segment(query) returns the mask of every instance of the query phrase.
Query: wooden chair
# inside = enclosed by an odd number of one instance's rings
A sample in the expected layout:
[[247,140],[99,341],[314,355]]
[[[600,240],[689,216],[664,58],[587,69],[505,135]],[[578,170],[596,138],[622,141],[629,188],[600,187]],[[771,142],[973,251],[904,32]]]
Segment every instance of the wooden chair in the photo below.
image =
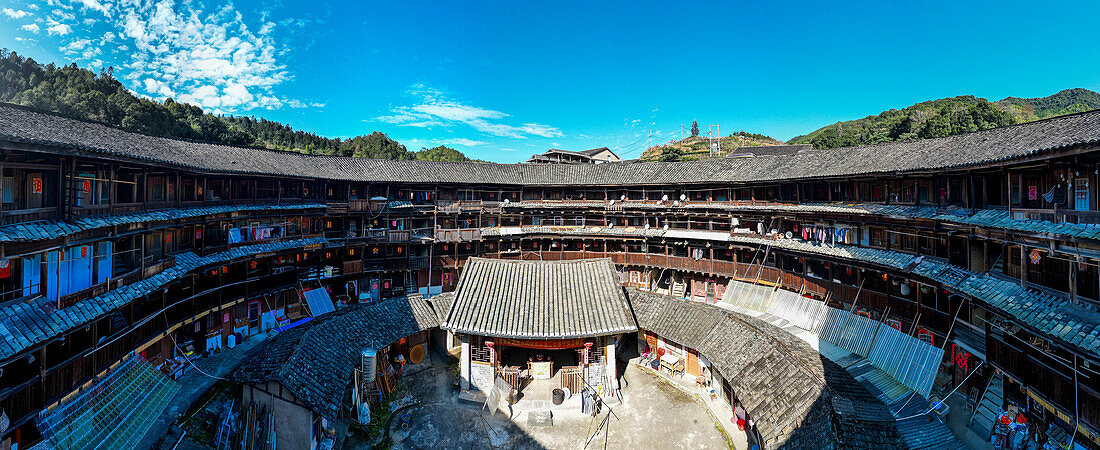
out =
[[683,359],[679,359],[673,366],[671,370],[671,375],[675,377],[678,373],[682,377],[685,373],[685,363]]

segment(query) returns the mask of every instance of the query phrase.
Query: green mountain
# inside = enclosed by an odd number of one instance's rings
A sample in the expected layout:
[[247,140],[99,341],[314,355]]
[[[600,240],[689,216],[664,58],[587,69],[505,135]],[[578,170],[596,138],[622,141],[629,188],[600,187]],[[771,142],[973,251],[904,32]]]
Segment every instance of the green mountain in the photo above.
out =
[[350,156],[382,159],[468,161],[467,157],[459,151],[442,146],[413,152],[379,131],[345,140],[333,139],[294,129],[288,125],[260,118],[205,113],[200,107],[167,99],[162,102],[137,97],[114,78],[112,69],[101,70],[99,74],[73,64],[59,67],[52,63],[44,65],[5,49],[0,49],[0,102],[22,105],[79,119],[97,122],[149,135],[193,140],[237,146],[249,146],[316,154]]
[[940,137],[1004,126],[1100,108],[1100,94],[1090,90],[1079,88],[1064,90],[1050,96],[1037,98],[1025,98],[1009,97],[995,102],[969,95],[922,102],[900,110],[892,109],[873,116],[841,122],[823,127],[805,135],[793,138],[787,143],[796,144],[811,144],[816,148],[834,148],[910,139]]

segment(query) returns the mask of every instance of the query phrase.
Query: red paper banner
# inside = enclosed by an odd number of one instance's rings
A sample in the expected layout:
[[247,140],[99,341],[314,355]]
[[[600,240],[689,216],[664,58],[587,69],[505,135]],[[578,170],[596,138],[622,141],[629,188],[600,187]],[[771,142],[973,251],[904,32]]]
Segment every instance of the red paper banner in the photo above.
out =
[[552,350],[583,347],[585,340],[581,339],[540,340],[509,339],[507,338],[490,338],[492,339],[485,339],[494,341],[496,346],[507,346],[527,348]]

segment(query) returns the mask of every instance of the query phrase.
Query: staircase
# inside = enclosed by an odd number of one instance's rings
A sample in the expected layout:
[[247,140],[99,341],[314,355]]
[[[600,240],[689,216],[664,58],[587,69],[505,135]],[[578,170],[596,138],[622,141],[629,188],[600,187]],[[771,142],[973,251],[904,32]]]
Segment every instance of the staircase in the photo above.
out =
[[1003,388],[1004,384],[1002,375],[999,371],[995,371],[990,380],[977,406],[970,419],[968,425],[975,433],[984,438],[990,436],[994,424],[998,417],[1001,408],[1003,404]]
[[686,287],[686,283],[673,280],[671,288],[671,295],[677,297],[685,297]]
[[411,271],[406,271],[405,285],[405,289],[406,295],[416,294],[419,292],[417,282],[417,277],[415,272],[410,270]]

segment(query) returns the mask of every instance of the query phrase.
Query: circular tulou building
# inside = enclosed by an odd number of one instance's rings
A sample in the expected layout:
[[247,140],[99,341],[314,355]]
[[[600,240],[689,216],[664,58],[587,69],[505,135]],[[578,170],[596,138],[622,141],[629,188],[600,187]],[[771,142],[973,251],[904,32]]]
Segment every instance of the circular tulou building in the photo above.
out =
[[[662,447],[698,447],[693,429],[675,417],[695,410],[723,441],[736,448],[964,448],[987,444],[1100,449],[1100,201],[1100,110],[949,137],[826,150],[789,146],[738,151],[726,158],[679,162],[622,162],[607,148],[584,152],[555,150],[526,164],[390,161],[322,156],[158,138],[0,103],[0,448],[135,448],[209,414],[209,438],[217,445],[239,442],[258,448],[335,448],[358,431],[372,444],[459,446],[445,431],[428,443],[415,434],[429,415],[477,418],[454,425],[492,445],[584,448],[595,437],[660,434]],[[573,417],[591,417],[594,431],[569,442],[543,436],[568,430]],[[666,390],[688,398],[687,406],[662,403]],[[638,418],[637,411],[653,411],[642,425],[615,428]]]

